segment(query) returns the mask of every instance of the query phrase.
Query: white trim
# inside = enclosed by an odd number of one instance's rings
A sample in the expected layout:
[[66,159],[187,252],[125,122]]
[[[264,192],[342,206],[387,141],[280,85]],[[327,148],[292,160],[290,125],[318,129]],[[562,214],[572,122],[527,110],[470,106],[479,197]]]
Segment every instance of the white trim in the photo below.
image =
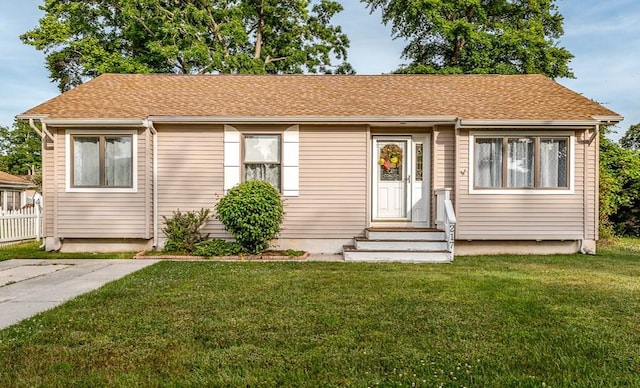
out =
[[137,127],[146,127],[146,120],[142,119],[49,119],[43,118],[39,121],[49,126],[79,127],[122,127],[126,128]]
[[[504,130],[506,131],[469,131],[468,156],[469,163],[468,172],[469,181],[468,179],[469,194],[482,195],[570,195],[575,193],[575,158],[576,136],[574,131],[553,131],[553,132],[537,130],[538,131],[520,131],[516,132]],[[475,143],[475,136],[494,136],[507,137],[512,136],[517,137],[528,136],[557,137],[564,136],[569,138],[569,152],[570,156],[569,163],[569,189],[561,189],[476,189],[474,178],[474,165],[475,157],[474,153]]]
[[488,120],[482,119],[476,120],[460,119],[457,128],[469,129],[496,128],[502,128],[506,130],[521,128],[530,128],[534,129],[542,127],[551,130],[573,128],[580,129],[584,129],[584,127],[594,127],[592,126],[602,123],[598,120]]
[[363,124],[378,123],[397,124],[402,125],[405,123],[430,123],[431,126],[435,123],[445,123],[452,124],[457,121],[457,116],[444,115],[442,116],[254,116],[149,116],[149,119],[157,123],[215,123],[228,124],[233,123],[237,124],[246,123],[261,124],[259,123],[280,124],[289,124],[294,123],[315,124],[358,123]]
[[594,119],[598,121],[601,123],[608,123],[606,124],[613,123],[617,123],[624,120],[624,116],[614,115],[609,116],[599,115],[590,116]]
[[[65,192],[71,192],[94,193],[136,193],[138,190],[138,130],[97,130],[93,129],[89,130],[69,129],[65,131]],[[70,153],[71,147],[71,135],[132,135],[132,187],[128,188],[113,188],[105,187],[93,188],[71,187],[71,157]]]
[[241,142],[241,134],[235,127],[225,124],[224,129],[223,151],[224,169],[223,186],[225,196],[229,190],[241,182]]
[[285,129],[282,136],[283,143],[281,159],[282,167],[282,195],[285,197],[295,197],[299,196],[299,125],[294,125]]

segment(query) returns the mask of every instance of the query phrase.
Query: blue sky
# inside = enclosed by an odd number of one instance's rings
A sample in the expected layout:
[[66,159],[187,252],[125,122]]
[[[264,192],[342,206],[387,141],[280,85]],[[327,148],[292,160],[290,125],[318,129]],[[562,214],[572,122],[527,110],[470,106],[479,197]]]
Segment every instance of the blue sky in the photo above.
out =
[[[556,0],[558,7],[565,20],[565,33],[560,43],[576,56],[570,64],[577,79],[562,79],[558,82],[604,105],[625,117],[612,138],[617,139],[631,125],[640,123],[640,0]],[[44,65],[44,54],[20,42],[18,35],[36,26],[43,13],[37,8],[42,1],[34,0],[0,1],[0,126],[11,126],[14,116],[58,94],[55,84],[51,83]],[[351,40],[349,60],[359,74],[377,74],[390,72],[403,62],[400,56],[404,43],[390,37],[390,27],[381,25],[379,15],[371,15],[358,0],[341,0],[346,10],[334,20],[334,24],[341,25]]]

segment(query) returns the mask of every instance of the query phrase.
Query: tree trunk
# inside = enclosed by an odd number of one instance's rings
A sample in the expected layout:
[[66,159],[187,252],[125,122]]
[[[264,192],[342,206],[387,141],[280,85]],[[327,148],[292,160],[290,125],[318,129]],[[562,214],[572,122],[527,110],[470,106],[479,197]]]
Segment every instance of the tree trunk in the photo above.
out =
[[259,59],[261,55],[261,52],[263,36],[262,36],[264,28],[265,21],[264,20],[264,1],[262,1],[260,7],[258,14],[258,18],[256,30],[256,39],[255,44],[254,59]]

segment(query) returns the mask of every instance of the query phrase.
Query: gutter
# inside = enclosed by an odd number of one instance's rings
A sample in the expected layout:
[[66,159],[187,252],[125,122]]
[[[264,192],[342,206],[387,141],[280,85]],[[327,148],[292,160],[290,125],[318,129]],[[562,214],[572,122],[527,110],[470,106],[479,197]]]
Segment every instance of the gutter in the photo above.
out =
[[479,129],[494,128],[535,128],[548,127],[577,128],[592,127],[600,123],[600,121],[593,119],[595,120],[477,120],[473,119],[469,120],[465,119],[461,119],[459,122],[459,128]]
[[153,248],[157,250],[158,244],[158,231],[159,227],[158,206],[158,159],[157,155],[158,149],[157,141],[158,135],[157,131],[152,120],[144,120],[144,126],[150,130],[152,134],[152,188],[153,192],[152,196],[153,218]]
[[302,124],[342,124],[383,125],[387,126],[392,125],[405,125],[428,124],[429,126],[437,124],[454,124],[458,118],[455,116],[272,116],[274,117],[266,116],[257,117],[247,116],[149,116],[148,119],[157,123],[187,124],[191,123],[210,124],[289,124],[293,123]]

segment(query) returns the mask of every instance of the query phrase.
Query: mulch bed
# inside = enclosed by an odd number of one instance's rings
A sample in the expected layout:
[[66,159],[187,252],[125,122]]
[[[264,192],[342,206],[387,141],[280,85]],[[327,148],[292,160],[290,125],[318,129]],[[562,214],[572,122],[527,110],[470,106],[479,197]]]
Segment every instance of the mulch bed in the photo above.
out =
[[298,261],[307,259],[309,255],[309,252],[305,252],[299,256],[289,256],[280,251],[266,251],[258,255],[245,255],[223,256],[206,257],[202,256],[180,255],[164,254],[160,252],[149,252],[144,251],[137,253],[134,257],[134,259],[155,259],[178,260],[195,261],[199,260],[220,261]]

